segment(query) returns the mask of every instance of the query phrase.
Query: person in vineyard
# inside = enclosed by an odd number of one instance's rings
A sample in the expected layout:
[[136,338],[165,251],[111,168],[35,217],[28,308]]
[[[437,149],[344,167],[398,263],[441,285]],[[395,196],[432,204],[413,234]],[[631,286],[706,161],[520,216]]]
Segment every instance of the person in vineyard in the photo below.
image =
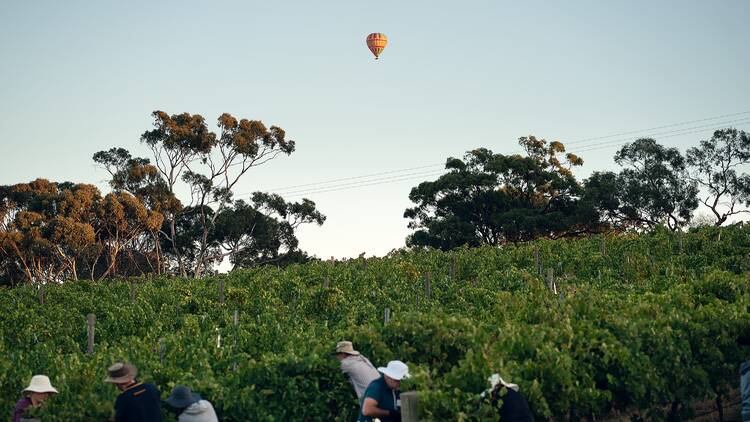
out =
[[121,392],[115,402],[115,422],[162,422],[160,399],[160,393],[154,384],[138,382],[136,378],[138,369],[130,363],[117,362],[107,369],[108,375],[103,382],[114,384]]
[[24,396],[17,403],[12,418],[12,422],[21,422],[27,420],[27,412],[32,409],[41,406],[44,401],[50,396],[59,392],[52,386],[48,377],[44,375],[36,375],[31,378],[29,385],[22,392]]
[[342,341],[337,343],[336,349],[333,353],[340,362],[341,371],[348,377],[355,391],[358,400],[361,400],[364,393],[370,383],[380,377],[379,373],[369,360],[353,348],[352,342],[348,341]]
[[743,422],[750,422],[750,360],[749,360],[742,363],[740,367],[740,382],[741,404],[741,416]]
[[[742,362],[739,369],[739,383],[741,398],[741,417],[743,422],[750,422],[750,360]],[[745,331],[736,340],[737,344],[746,348],[750,345],[750,332]]]
[[493,406],[498,408],[500,418],[499,420],[503,422],[533,422],[534,419],[527,401],[519,391],[518,385],[506,382],[497,374],[493,374],[490,378],[491,387],[490,392],[490,400]]
[[388,363],[386,367],[379,367],[378,370],[383,376],[373,381],[366,389],[362,402],[358,422],[372,422],[377,419],[383,422],[401,422],[400,384],[402,380],[410,377],[407,365],[400,361],[396,360]]
[[212,405],[209,401],[203,399],[197,394],[192,392],[189,387],[178,385],[173,390],[170,396],[165,400],[168,405],[175,409],[178,416],[178,422],[218,422],[218,418]]

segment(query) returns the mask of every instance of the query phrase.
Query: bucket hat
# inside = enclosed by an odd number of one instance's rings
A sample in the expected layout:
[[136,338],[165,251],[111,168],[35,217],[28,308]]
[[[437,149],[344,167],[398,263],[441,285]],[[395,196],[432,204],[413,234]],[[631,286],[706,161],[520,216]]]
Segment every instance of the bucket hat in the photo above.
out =
[[395,380],[401,380],[410,377],[408,366],[404,363],[400,361],[396,360],[388,363],[386,367],[379,367],[378,370],[380,372]]
[[58,393],[58,390],[53,387],[48,377],[44,375],[34,375],[31,379],[29,386],[24,389],[23,393],[31,392],[42,393]]
[[182,385],[177,385],[172,391],[169,397],[165,401],[171,406],[178,409],[187,407],[201,400],[201,397],[197,394],[192,392],[190,388]]

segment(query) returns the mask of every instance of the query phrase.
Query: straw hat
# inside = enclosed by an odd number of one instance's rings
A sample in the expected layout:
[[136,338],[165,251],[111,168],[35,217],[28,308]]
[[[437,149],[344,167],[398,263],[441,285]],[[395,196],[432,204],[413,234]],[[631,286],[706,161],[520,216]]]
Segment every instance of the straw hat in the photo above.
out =
[[348,341],[342,341],[338,342],[334,353],[333,354],[343,353],[356,356],[360,354],[359,352],[353,349],[353,345],[352,342]]
[[407,364],[397,360],[395,361],[390,361],[386,367],[379,367],[378,371],[391,378],[399,381],[406,378],[410,377]]
[[128,363],[118,362],[111,366],[107,369],[108,375],[104,380],[105,383],[110,383],[117,384],[126,383],[132,380],[134,380],[137,374],[137,368],[133,365]]
[[23,390],[23,393],[35,392],[36,393],[58,393],[58,390],[53,387],[48,377],[44,375],[34,375],[31,379],[28,387]]
[[200,401],[201,399],[200,395],[192,392],[190,388],[186,386],[178,385],[173,390],[171,394],[165,401],[171,406],[178,409],[185,408],[196,402]]

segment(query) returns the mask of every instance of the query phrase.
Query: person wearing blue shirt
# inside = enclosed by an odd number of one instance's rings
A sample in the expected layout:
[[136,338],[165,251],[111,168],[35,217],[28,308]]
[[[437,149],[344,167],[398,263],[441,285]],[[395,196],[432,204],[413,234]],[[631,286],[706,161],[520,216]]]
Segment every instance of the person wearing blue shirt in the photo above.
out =
[[382,422],[401,422],[400,384],[402,379],[409,378],[408,366],[402,362],[397,360],[389,362],[386,367],[379,367],[378,370],[383,376],[371,382],[364,393],[358,422],[372,422],[376,417]]

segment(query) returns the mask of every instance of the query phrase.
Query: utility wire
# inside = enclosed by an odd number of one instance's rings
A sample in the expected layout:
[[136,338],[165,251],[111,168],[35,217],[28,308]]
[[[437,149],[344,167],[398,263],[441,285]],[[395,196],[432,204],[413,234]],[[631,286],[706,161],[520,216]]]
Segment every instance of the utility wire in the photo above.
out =
[[634,134],[673,127],[702,122],[720,119],[742,115],[746,115],[750,114],[750,110],[741,112],[726,114],[712,117],[694,120],[690,120],[677,123],[633,131],[623,132],[611,135],[587,138],[569,142],[565,142],[566,145],[576,144],[593,140],[605,139],[610,138]]
[[[675,133],[666,133],[658,135],[658,138],[661,139],[690,134],[698,133],[708,131],[708,130],[713,131],[721,129],[727,126],[716,126],[718,127],[699,128],[692,130],[685,129],[685,131],[679,131]],[[627,138],[613,141],[615,143],[609,143],[602,145],[593,145],[577,151],[582,152],[590,151],[615,147],[629,143],[635,141],[631,138]],[[742,123],[746,124],[750,123],[750,119]]]
[[408,177],[410,178],[415,177],[419,177],[429,175],[436,173],[441,173],[445,171],[441,169],[442,170],[434,170],[398,175],[387,177],[362,181],[346,183],[328,186],[312,189],[303,189],[295,191],[290,192],[286,192],[285,195],[294,195],[300,193],[304,193],[315,192],[326,189],[333,188],[351,186],[355,186],[364,183],[376,182],[381,181],[387,181],[398,178]]
[[[590,142],[577,148],[576,153],[597,150],[619,146],[632,141],[632,137],[624,138],[602,142],[591,143],[590,141],[607,139],[669,128],[676,128],[671,130],[650,134],[645,134],[638,137],[652,137],[667,138],[705,131],[709,126],[713,130],[718,129],[734,124],[742,124],[750,122],[750,110],[741,112],[725,114],[706,118],[690,120],[672,124],[596,137],[585,138],[563,143],[567,146],[581,143]],[[285,195],[298,196],[306,194],[329,192],[356,188],[362,186],[371,186],[383,183],[391,183],[409,179],[417,176],[416,170],[425,170],[420,175],[427,175],[427,169],[434,169],[438,167],[444,167],[445,162],[421,166],[371,173],[357,176],[336,178],[323,181],[274,188],[265,190]],[[684,128],[678,128],[688,124],[704,122],[745,115],[744,117],[737,119]],[[244,193],[236,196],[248,196],[252,193]],[[348,181],[344,185],[337,182]],[[515,152],[524,152],[520,149]],[[378,176],[391,176],[383,178]],[[444,172],[443,168],[438,172]],[[412,173],[402,174],[408,172]]]
[[440,175],[445,173],[444,169],[420,177],[412,176],[395,179],[388,181],[379,182],[371,183],[366,183],[360,184],[356,186],[335,188],[333,189],[325,189],[303,193],[296,194],[287,196],[290,198],[306,196],[312,194],[333,192],[346,190],[357,189],[363,187],[395,183],[400,182],[418,180],[424,180],[424,177],[428,175]]
[[387,171],[374,173],[352,177],[345,177],[323,181],[283,187],[269,189],[269,191],[276,192],[302,187],[306,187],[349,180],[354,180],[378,176],[422,169],[431,168],[445,165],[442,163],[440,164],[435,164],[409,168]]
[[[444,174],[446,170],[435,171],[396,176],[385,178],[380,181],[372,180],[368,180],[340,185],[326,186],[316,189],[304,191],[297,191],[288,197],[299,197],[313,194],[333,192],[356,189],[364,187],[421,179],[429,175],[439,175]],[[718,127],[693,129],[693,130],[684,129],[677,131],[667,131],[660,139],[703,132],[723,128],[723,125]],[[617,147],[634,141],[632,138],[624,138],[624,139],[613,141],[604,145],[597,145],[584,149],[578,151],[582,152]]]
[[[669,135],[676,132],[689,131],[689,130],[711,128],[714,130],[737,124],[741,124],[750,122],[750,116],[747,117],[723,122],[714,122],[714,123],[690,127],[686,128],[674,129],[667,131],[657,133],[653,133],[640,136],[637,138],[647,137],[649,138],[664,137],[663,135]],[[580,146],[577,148],[587,148],[597,146],[606,145],[617,142],[622,142],[622,139],[619,140],[602,142],[603,143],[593,143]],[[627,137],[626,139],[633,139],[633,137]]]

